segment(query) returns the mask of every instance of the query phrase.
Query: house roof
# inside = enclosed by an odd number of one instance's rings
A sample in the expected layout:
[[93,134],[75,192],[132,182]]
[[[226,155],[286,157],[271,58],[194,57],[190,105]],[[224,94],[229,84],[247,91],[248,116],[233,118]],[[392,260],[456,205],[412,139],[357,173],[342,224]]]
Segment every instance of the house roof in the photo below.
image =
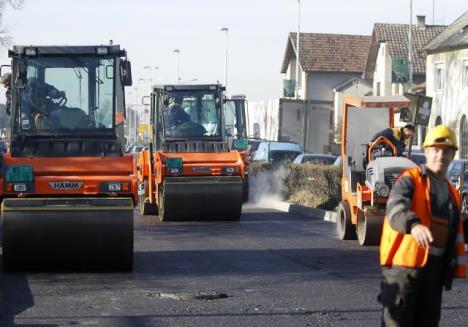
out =
[[468,11],[467,11],[451,24],[447,28],[431,41],[423,48],[425,51],[432,52],[436,52],[451,49],[464,48],[468,48]]
[[[371,78],[375,68],[378,51],[380,43],[385,42],[389,50],[390,57],[396,59],[408,57],[408,24],[397,24],[375,23],[372,35],[372,42],[369,51],[365,68],[365,79]],[[420,28],[416,25],[412,25],[412,35],[413,45],[412,49],[413,69],[413,74],[425,74],[425,55],[422,51],[423,47],[443,31],[447,27],[440,25],[426,25],[425,28]]]
[[[364,68],[369,47],[371,41],[370,36],[356,35],[330,34],[310,33],[300,33],[300,64],[303,70],[307,72],[362,72]],[[281,69],[281,73],[286,73],[290,60],[296,56],[296,39],[297,33],[290,33],[288,37],[285,53]]]

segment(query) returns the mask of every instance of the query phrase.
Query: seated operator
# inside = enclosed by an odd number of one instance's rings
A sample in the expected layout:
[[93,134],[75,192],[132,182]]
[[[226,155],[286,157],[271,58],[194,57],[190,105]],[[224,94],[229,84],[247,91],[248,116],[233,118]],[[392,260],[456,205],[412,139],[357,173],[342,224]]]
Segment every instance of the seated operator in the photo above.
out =
[[59,90],[53,86],[44,82],[39,81],[37,78],[29,78],[25,88],[21,94],[21,117],[29,121],[33,120],[36,128],[40,129],[49,128],[53,125],[58,125],[53,123],[59,118],[57,117],[59,105],[53,101],[53,99],[61,99],[65,98],[65,92]]
[[[407,145],[408,140],[414,136],[415,130],[413,125],[408,124],[403,127],[399,128],[387,128],[377,133],[372,137],[370,141],[370,145],[376,141],[380,136],[387,138],[395,147],[397,152],[395,156],[402,156],[405,149]],[[381,146],[388,149],[385,150],[392,152],[393,156],[393,150],[388,148],[384,142]],[[375,148],[371,156],[374,157],[374,151],[378,151],[382,149]],[[380,155],[375,155],[376,157]]]
[[167,134],[173,137],[179,137],[183,138],[188,137],[197,137],[202,136],[206,133],[206,129],[202,125],[192,121],[191,122],[190,115],[185,112],[182,107],[182,99],[179,97],[173,97],[169,106],[168,107],[166,116],[167,120],[166,128],[169,130]]

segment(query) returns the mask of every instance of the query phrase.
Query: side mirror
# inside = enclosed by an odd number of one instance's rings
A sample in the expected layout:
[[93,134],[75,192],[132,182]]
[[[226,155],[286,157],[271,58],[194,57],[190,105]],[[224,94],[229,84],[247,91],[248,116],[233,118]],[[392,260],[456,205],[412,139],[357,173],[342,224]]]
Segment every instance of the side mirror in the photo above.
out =
[[408,123],[412,122],[412,114],[410,109],[408,108],[404,108],[400,109],[400,116],[399,120],[402,122]]
[[149,96],[143,96],[142,99],[142,105],[144,105],[149,106],[151,103],[151,97]]
[[133,84],[132,83],[131,62],[127,60],[121,60],[121,72],[122,84],[125,86],[130,86]]

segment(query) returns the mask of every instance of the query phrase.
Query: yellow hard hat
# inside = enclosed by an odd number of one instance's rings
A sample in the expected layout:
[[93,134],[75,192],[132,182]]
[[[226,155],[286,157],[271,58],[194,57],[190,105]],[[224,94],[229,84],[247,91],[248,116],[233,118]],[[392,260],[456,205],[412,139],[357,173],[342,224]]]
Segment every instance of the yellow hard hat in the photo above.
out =
[[454,148],[456,150],[458,150],[457,140],[455,134],[451,129],[444,125],[439,125],[432,128],[427,132],[423,145],[423,147],[427,147],[439,145],[443,145]]

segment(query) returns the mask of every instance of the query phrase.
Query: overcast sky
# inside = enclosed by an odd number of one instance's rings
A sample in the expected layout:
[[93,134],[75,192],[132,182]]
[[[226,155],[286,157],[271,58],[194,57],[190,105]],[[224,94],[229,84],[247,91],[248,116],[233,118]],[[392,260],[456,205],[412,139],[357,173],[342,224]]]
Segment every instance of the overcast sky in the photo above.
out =
[[[280,70],[288,33],[297,30],[297,0],[149,0],[115,1],[105,0],[25,0],[24,8],[19,11],[7,9],[3,20],[13,38],[14,44],[66,44],[70,45],[105,44],[111,39],[125,48],[132,63],[134,83],[132,90],[134,96],[137,87],[138,97],[149,92],[149,77],[154,84],[175,83],[177,78],[177,59],[173,49],[180,49],[181,81],[197,79],[197,83],[224,82],[225,33],[218,30],[224,26],[229,28],[228,94],[246,94],[250,101],[274,98],[281,96],[283,76]],[[409,0],[301,0],[301,32],[336,33],[370,35],[374,23],[409,23]],[[468,0],[435,0],[435,24],[449,24],[468,9]],[[432,23],[432,12],[433,0],[413,0],[413,14],[427,15],[427,23]],[[1,48],[0,59],[3,63],[8,63],[6,56],[7,50]],[[154,69],[143,69],[147,65]]]

